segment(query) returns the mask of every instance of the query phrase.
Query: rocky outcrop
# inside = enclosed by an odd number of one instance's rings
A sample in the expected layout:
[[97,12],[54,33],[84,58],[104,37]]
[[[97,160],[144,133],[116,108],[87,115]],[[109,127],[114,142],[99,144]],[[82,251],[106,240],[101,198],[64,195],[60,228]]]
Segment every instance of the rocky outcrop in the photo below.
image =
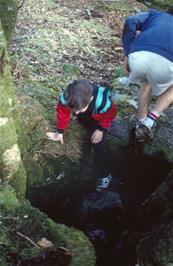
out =
[[24,198],[26,189],[26,173],[22,161],[21,152],[18,141],[17,130],[20,127],[16,101],[13,89],[12,79],[9,67],[8,60],[8,56],[6,46],[6,42],[1,24],[0,25],[0,32],[1,36],[0,49],[0,107],[1,105],[0,112],[0,133],[1,137],[0,150],[1,180],[2,181],[11,185],[14,187],[17,194],[19,198]]

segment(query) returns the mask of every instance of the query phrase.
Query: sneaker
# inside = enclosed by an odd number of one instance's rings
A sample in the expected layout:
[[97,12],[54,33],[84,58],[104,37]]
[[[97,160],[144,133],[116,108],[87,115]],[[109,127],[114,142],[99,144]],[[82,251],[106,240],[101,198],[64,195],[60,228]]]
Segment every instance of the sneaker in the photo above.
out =
[[138,124],[135,130],[135,136],[137,141],[140,142],[148,141],[148,142],[153,140],[154,135],[155,125],[151,128],[151,129],[146,126],[145,124],[141,123],[139,124]]
[[97,191],[100,191],[104,189],[108,188],[109,185],[112,179],[112,176],[109,174],[108,176],[100,179],[99,183],[96,188]]

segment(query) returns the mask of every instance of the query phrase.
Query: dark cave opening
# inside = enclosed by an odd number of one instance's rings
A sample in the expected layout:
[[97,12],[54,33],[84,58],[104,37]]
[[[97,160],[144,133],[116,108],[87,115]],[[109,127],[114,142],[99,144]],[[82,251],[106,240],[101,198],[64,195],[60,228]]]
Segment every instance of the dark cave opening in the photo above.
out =
[[[55,185],[49,185],[28,190],[27,197],[33,205],[49,215],[55,222],[62,223],[82,230],[88,237],[93,244],[96,252],[97,261],[96,266],[134,266],[136,262],[135,248],[138,240],[143,233],[155,220],[159,218],[157,210],[155,215],[149,216],[143,211],[142,204],[147,198],[165,179],[171,169],[171,164],[166,160],[162,154],[151,156],[146,155],[141,152],[136,153],[128,146],[118,148],[117,153],[111,156],[111,166],[113,179],[108,189],[101,192],[96,192],[94,187],[90,186],[90,189],[83,190],[78,187],[72,186],[72,189],[68,189],[61,192],[57,190]],[[75,174],[80,175],[80,172]]]

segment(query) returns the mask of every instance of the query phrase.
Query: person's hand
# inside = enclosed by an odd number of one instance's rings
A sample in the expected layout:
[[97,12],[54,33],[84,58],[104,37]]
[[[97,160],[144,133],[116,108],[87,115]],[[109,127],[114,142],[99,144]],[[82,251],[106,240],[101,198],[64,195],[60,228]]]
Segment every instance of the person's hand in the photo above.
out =
[[98,129],[94,131],[91,138],[91,142],[95,144],[99,143],[102,139],[103,137],[103,131],[102,131]]
[[130,70],[128,62],[128,58],[126,55],[124,62],[124,69],[127,74],[131,73],[130,72]]
[[46,135],[48,138],[48,139],[56,141],[59,141],[62,145],[64,143],[63,136],[63,134],[56,132],[47,132]]

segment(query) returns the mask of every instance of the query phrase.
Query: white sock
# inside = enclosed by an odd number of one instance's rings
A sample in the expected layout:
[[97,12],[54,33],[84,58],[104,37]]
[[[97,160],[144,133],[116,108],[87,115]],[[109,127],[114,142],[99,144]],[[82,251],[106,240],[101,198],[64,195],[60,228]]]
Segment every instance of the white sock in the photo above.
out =
[[160,115],[157,111],[149,111],[147,115],[147,116],[143,122],[147,127],[151,129],[156,123],[156,122]]

